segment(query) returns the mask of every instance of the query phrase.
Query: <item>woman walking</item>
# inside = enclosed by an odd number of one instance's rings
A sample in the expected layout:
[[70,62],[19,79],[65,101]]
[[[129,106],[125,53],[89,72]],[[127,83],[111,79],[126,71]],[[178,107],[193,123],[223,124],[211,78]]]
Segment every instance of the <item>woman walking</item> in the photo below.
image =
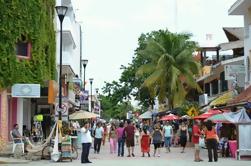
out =
[[117,136],[118,140],[117,138],[118,144],[118,156],[119,156],[123,157],[124,155],[124,145],[125,141],[124,128],[124,124],[122,121],[119,125],[119,128],[116,129]]
[[142,157],[145,157],[145,153],[147,153],[149,158],[150,156],[150,143],[151,145],[150,139],[151,141],[150,136],[147,130],[148,129],[143,129],[143,131],[141,135],[141,140],[140,138],[141,142],[140,140],[141,144],[141,147]]
[[216,162],[218,161],[217,146],[218,142],[217,144],[217,137],[218,137],[216,133],[215,128],[213,128],[213,124],[212,121],[208,121],[206,125],[206,129],[205,133],[206,137],[206,143],[208,151],[209,162],[212,162],[212,152],[213,150],[214,160]]
[[117,142],[117,135],[116,128],[114,124],[112,124],[109,134],[110,149],[110,152],[111,154],[116,153],[116,150],[117,146],[116,148]]
[[189,137],[187,125],[183,122],[182,123],[180,129],[180,142],[182,149],[181,153],[184,153],[188,137]]
[[157,151],[158,153],[158,157],[160,157],[160,150],[162,142],[163,136],[163,134],[162,133],[159,125],[155,125],[155,126],[152,136],[154,147],[154,154],[153,156],[155,157]]

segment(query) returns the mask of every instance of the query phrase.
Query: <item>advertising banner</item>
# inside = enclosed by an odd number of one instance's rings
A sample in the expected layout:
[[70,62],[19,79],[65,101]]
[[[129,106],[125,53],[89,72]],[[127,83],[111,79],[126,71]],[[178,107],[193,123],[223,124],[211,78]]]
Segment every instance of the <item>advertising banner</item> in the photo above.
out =
[[85,90],[81,90],[80,97],[80,109],[83,110],[88,111],[89,109],[89,91],[87,90],[83,91]]

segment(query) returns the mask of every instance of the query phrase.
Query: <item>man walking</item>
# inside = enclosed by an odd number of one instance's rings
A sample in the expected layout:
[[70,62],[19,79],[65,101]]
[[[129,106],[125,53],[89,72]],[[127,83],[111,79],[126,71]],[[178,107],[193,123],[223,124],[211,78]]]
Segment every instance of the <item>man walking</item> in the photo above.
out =
[[102,126],[101,127],[101,122],[98,122],[97,125],[94,130],[94,153],[98,153],[99,155],[102,140],[104,135],[104,130]]
[[166,152],[171,151],[170,148],[171,144],[171,140],[173,133],[173,129],[169,122],[166,122],[164,127],[163,128],[164,142],[165,142]]
[[84,126],[81,129],[81,138],[82,148],[81,163],[93,163],[91,162],[90,162],[88,156],[89,158],[89,153],[92,141],[91,132],[90,134],[89,128],[90,126],[88,122],[84,122]]
[[124,133],[125,131],[126,141],[126,145],[128,149],[128,156],[126,157],[131,157],[131,154],[134,158],[135,157],[134,152],[135,141],[134,140],[135,132],[135,128],[132,124],[130,120],[127,121],[128,125],[129,126],[125,127]]
[[200,150],[199,143],[199,139],[201,135],[201,132],[199,127],[200,125],[200,121],[196,120],[194,123],[192,131],[192,142],[194,143],[195,149],[195,157],[194,161],[197,162],[203,161],[200,157]]

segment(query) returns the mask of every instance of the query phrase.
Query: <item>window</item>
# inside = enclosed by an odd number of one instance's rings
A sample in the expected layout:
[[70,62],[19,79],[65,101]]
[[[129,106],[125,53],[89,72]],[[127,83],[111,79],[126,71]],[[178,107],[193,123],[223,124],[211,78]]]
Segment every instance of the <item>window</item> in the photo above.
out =
[[25,59],[30,59],[31,57],[31,43],[27,42],[25,42],[19,41],[16,45],[16,56],[17,54],[18,58]]

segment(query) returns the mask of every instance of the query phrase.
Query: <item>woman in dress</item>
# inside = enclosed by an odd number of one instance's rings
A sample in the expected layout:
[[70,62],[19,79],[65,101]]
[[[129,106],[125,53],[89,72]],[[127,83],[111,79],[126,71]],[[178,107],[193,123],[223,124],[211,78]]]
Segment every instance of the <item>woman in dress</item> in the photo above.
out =
[[185,153],[184,152],[186,145],[189,135],[187,126],[183,121],[182,123],[179,130],[180,130],[180,142],[182,149],[181,153]]
[[113,124],[111,127],[109,134],[110,149],[110,153],[112,154],[117,152],[116,151],[117,145],[116,147],[117,143],[117,134],[115,125]]
[[149,154],[148,155],[149,158],[150,156],[150,143],[151,145],[150,139],[151,141],[149,133],[146,128],[144,129],[143,130],[143,131],[141,135],[141,140],[140,138],[141,142],[140,140],[141,144],[141,147],[142,157],[145,157],[145,153]]

